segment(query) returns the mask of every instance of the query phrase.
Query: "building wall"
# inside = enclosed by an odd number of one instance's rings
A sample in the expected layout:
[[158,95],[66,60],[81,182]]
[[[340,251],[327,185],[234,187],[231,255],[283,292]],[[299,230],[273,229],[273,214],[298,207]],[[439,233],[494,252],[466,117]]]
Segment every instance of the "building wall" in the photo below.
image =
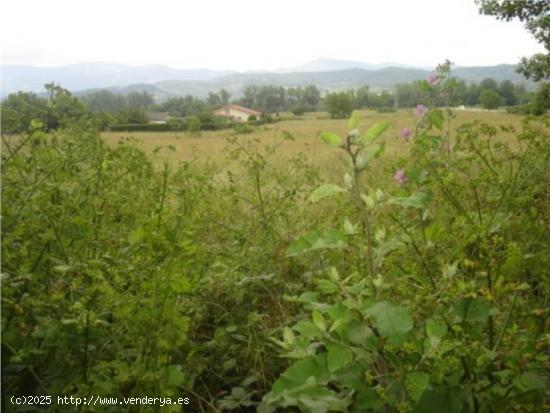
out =
[[237,120],[243,121],[247,121],[250,115],[251,114],[238,110],[234,108],[229,108],[229,110],[228,111],[226,108],[222,108],[215,111],[213,113],[220,116],[231,117]]

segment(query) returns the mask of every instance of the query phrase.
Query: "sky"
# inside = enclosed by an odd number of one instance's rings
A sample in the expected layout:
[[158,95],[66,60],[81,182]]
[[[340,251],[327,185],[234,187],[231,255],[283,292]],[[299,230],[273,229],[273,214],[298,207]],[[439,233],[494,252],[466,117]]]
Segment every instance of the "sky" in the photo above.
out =
[[473,0],[276,0],[132,0],[4,0],[0,7],[0,40],[2,64],[27,64],[39,66],[52,66],[85,62],[113,62],[133,65],[159,64],[182,68],[204,67],[221,70],[269,70],[300,65],[319,57],[353,60],[371,63],[392,62],[425,67],[433,66],[447,58],[459,66],[517,63],[520,57],[543,51],[543,47],[537,43],[518,21],[502,22],[491,16],[481,16]]

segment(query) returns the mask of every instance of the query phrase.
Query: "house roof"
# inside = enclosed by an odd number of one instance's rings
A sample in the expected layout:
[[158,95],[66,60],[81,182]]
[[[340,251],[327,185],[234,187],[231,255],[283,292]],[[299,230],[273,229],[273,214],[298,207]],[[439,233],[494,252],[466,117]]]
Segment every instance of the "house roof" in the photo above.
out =
[[232,109],[246,113],[250,115],[258,115],[256,116],[262,115],[263,112],[258,111],[234,104],[228,104],[230,105],[221,106],[215,109],[215,111],[217,111],[227,109]]

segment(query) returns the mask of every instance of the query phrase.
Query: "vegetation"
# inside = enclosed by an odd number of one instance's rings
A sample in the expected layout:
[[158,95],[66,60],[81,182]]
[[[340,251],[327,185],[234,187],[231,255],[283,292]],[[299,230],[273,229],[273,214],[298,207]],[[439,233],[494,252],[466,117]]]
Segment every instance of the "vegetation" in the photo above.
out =
[[[32,120],[28,131],[16,137],[3,135],[2,356],[5,394],[190,395],[193,411],[392,411],[438,412],[541,411],[547,398],[548,378],[548,204],[549,118],[528,118],[514,126],[497,127],[479,122],[455,125],[458,119],[475,119],[476,113],[456,115],[436,106],[450,97],[449,65],[440,66],[427,92],[428,100],[411,111],[382,115],[353,113],[348,122],[327,119],[283,121],[273,130],[236,130],[215,161],[166,162],[179,140],[171,134],[174,146],[152,150],[160,141],[150,139],[148,155],[129,140],[102,139],[94,125],[77,119],[48,134],[44,123]],[[319,134],[320,146],[306,157],[296,144],[312,146],[318,126],[332,130]],[[213,142],[207,131],[203,137],[211,154]],[[512,115],[494,114],[495,119],[515,119]],[[182,407],[166,406],[165,411],[180,411]]]
[[[231,101],[228,91],[212,92],[205,101],[193,97],[173,98],[157,106],[147,93],[121,97],[104,91],[79,99],[58,85],[46,84],[46,98],[26,93],[11,94],[2,105],[2,387],[2,411],[29,411],[28,406],[8,404],[9,396],[36,395],[189,397],[191,405],[183,407],[196,412],[291,412],[454,413],[543,412],[550,401],[550,264],[550,175],[550,119],[546,114],[550,92],[546,81],[533,96],[514,84],[490,79],[467,85],[451,76],[451,62],[445,61],[424,81],[398,86],[395,93],[375,93],[368,88],[328,93],[323,100],[315,87],[286,89],[273,86],[251,86],[240,103],[276,113],[291,109],[295,116],[276,116],[281,122],[270,125],[270,115],[233,125],[212,115],[211,107]],[[547,5],[543,3],[479,1],[485,13],[523,18],[537,38],[545,39]],[[493,109],[505,105],[526,117],[497,111],[454,111],[450,108],[464,103]],[[146,123],[146,110],[170,111],[171,121],[161,125]],[[80,406],[78,411],[132,412],[136,407]],[[546,69],[537,58],[521,67],[535,78]],[[162,411],[181,412],[183,406],[166,404]],[[47,411],[66,412],[66,406],[50,404]],[[139,412],[159,411],[159,406],[140,406]],[[139,142],[121,131],[147,138]],[[322,106],[328,113],[310,113]]]

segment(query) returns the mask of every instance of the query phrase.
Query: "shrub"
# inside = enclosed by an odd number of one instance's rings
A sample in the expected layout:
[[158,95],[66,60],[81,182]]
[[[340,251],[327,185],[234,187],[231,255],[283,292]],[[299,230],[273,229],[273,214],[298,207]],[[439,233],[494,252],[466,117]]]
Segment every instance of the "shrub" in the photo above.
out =
[[353,108],[353,98],[350,93],[342,92],[338,93],[328,93],[325,99],[325,104],[328,112],[332,118],[344,118],[349,117],[352,112]]
[[290,109],[291,113],[296,116],[302,116],[306,111],[304,106],[299,104],[297,105],[293,105]]
[[254,132],[255,128],[252,126],[248,124],[244,123],[235,123],[233,126],[234,133],[237,134],[249,134],[253,132]]
[[116,124],[109,126],[109,131],[152,131],[169,131],[173,130],[171,125],[169,123],[161,124],[149,123],[144,124]]
[[196,132],[201,130],[202,125],[201,121],[199,117],[195,115],[191,115],[186,118],[186,127],[187,131],[192,132]]
[[489,90],[483,90],[479,97],[479,102],[481,106],[487,109],[495,109],[499,107],[503,104],[503,99],[497,91],[491,89]]

